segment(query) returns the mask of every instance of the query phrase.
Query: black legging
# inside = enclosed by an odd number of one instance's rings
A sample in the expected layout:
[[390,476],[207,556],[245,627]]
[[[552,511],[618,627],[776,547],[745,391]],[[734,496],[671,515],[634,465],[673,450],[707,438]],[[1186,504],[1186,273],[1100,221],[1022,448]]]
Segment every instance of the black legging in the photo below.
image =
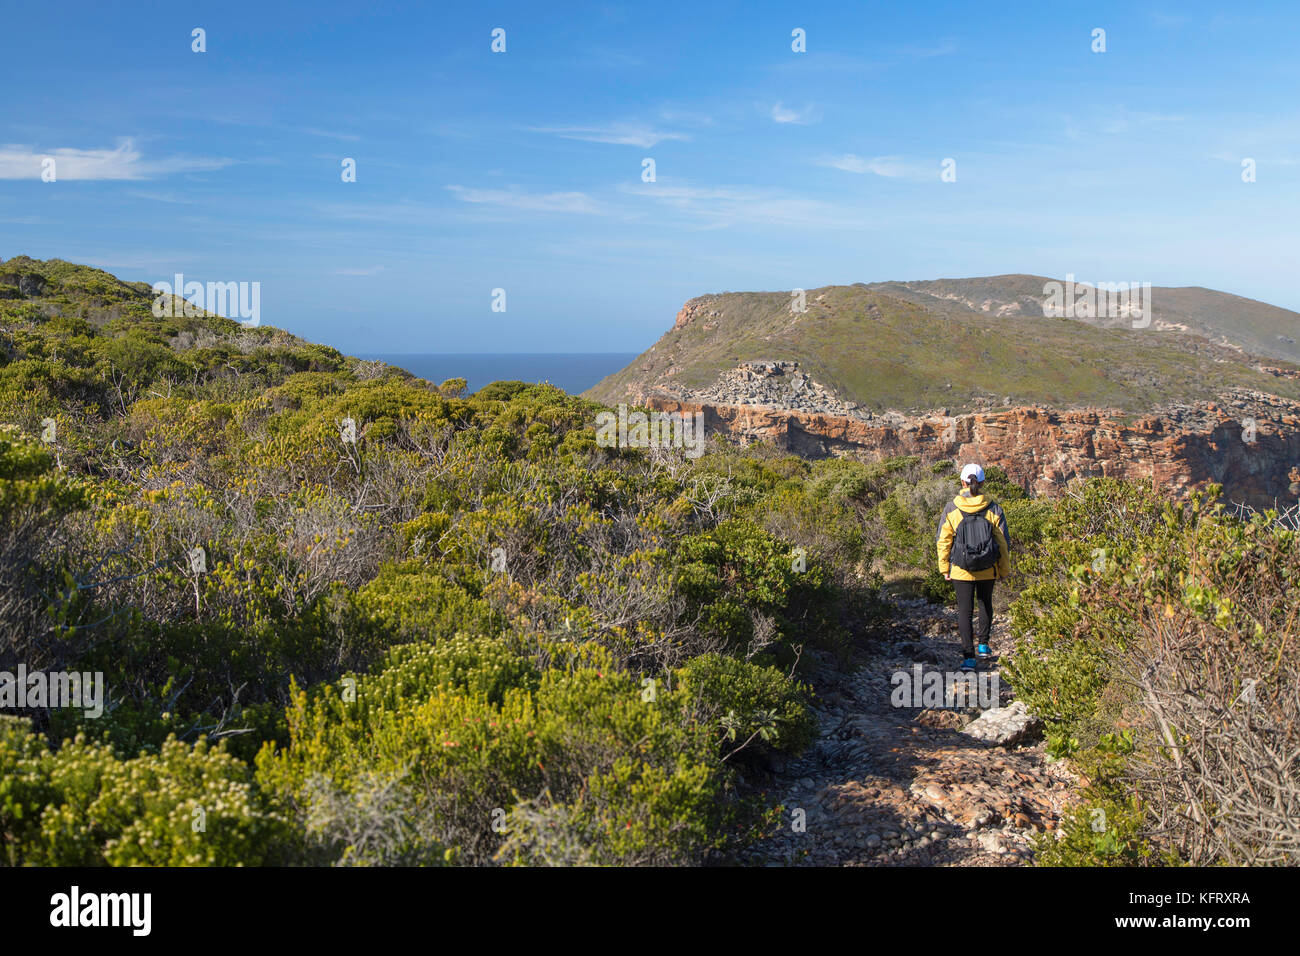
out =
[[972,621],[974,609],[974,599],[978,595],[979,611],[978,643],[987,645],[992,623],[992,599],[995,581],[993,579],[974,581],[966,581],[953,579],[956,590],[959,634],[963,651],[966,657],[974,657],[975,649],[972,637]]

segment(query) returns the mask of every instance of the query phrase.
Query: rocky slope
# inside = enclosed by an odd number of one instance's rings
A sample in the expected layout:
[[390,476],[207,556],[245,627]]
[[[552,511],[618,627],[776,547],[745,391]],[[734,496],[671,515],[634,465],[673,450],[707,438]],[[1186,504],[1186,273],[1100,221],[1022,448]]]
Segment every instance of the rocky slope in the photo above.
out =
[[1078,476],[1148,478],[1181,491],[1211,482],[1223,483],[1230,498],[1261,507],[1296,497],[1300,483],[1300,368],[1280,359],[1262,358],[1171,325],[1140,330],[1098,327],[1081,321],[996,313],[998,299],[980,300],[989,310],[977,313],[964,301],[930,309],[860,287],[836,287],[808,292],[808,313],[790,313],[788,297],[777,294],[730,294],[693,299],[680,311],[673,329],[628,368],[602,382],[587,394],[609,404],[624,401],[662,411],[703,413],[707,432],[741,442],[768,441],[804,457],[918,455],[927,460],[961,458],[998,465],[1027,488],[1050,495]]

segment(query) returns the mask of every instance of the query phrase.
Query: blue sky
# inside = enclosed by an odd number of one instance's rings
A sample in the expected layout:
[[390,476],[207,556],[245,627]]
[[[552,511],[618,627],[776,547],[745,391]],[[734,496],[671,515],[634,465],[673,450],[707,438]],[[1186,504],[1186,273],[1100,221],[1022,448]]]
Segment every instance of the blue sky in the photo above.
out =
[[[686,3],[620,4],[228,3],[8,4],[1,46],[7,107],[0,119],[0,259],[19,254],[92,263],[131,280],[260,281],[262,320],[350,352],[641,351],[670,326],[683,301],[700,293],[1023,272],[1090,280],[1209,286],[1300,310],[1295,274],[1300,187],[1300,7],[1291,4],[1101,3]],[[58,181],[41,181],[40,159],[55,156]],[[357,182],[341,182],[343,159],[356,159]],[[207,52],[191,51],[193,28],[205,29]],[[505,29],[506,52],[493,54],[491,30]],[[1256,160],[1256,182],[1242,182],[1242,159]],[[494,288],[506,289],[506,312],[491,311]],[[793,29],[806,31],[806,53],[791,51]],[[1092,52],[1094,28],[1106,30],[1106,53]],[[955,159],[956,182],[941,181],[943,159]],[[642,181],[643,159],[655,160],[655,182]]]

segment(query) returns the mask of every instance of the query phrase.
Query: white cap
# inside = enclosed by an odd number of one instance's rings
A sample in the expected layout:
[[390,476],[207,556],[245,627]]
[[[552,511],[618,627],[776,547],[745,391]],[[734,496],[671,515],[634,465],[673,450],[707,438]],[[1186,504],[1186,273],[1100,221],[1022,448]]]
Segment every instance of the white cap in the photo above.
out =
[[962,468],[961,475],[962,482],[966,482],[973,478],[977,481],[982,483],[985,479],[984,471],[980,465],[973,463],[968,463]]

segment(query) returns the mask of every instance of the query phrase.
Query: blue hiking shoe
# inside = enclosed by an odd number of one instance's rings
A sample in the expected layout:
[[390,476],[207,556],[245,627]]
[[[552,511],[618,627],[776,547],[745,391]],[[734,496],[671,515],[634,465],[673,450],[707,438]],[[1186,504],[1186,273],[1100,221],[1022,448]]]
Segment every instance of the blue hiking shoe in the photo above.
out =
[[977,656],[980,658],[988,658],[993,656],[990,646],[986,643],[977,645]]
[[977,668],[977,660],[969,657],[964,659],[961,665],[961,671],[966,672],[975,671]]

